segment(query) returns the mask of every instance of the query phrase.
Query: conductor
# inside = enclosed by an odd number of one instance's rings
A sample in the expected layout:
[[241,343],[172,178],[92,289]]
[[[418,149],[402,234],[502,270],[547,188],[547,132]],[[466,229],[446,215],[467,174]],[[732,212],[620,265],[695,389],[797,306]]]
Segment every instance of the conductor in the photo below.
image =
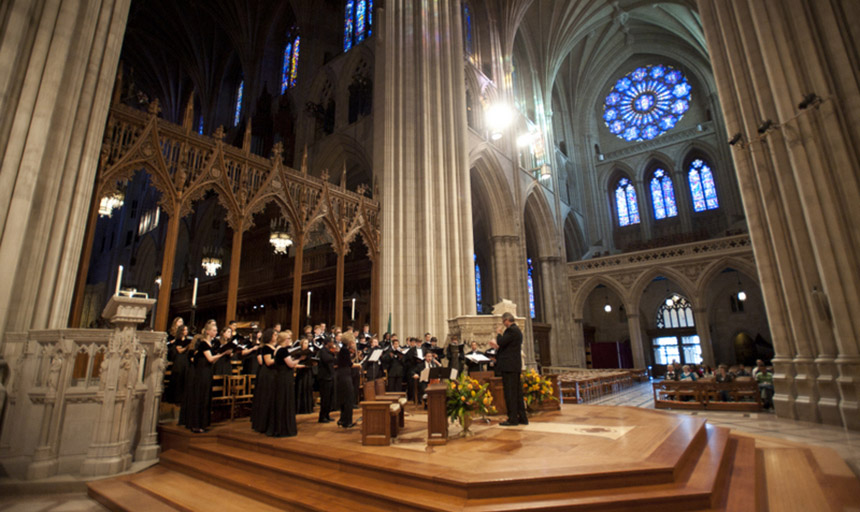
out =
[[499,424],[502,426],[528,425],[529,421],[526,414],[523,396],[523,391],[520,376],[522,361],[521,351],[523,336],[520,328],[516,325],[514,317],[511,313],[507,312],[502,315],[503,326],[498,326],[496,339],[490,341],[490,345],[497,349],[497,368],[501,372],[504,396],[508,415],[508,420]]

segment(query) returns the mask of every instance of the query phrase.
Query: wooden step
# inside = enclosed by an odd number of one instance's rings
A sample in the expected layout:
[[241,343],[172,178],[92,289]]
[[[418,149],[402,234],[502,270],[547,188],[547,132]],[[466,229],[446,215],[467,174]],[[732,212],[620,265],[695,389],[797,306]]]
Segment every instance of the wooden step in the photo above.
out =
[[242,469],[256,475],[267,475],[274,479],[288,479],[316,490],[365,502],[378,503],[391,507],[405,507],[410,510],[441,512],[460,510],[465,500],[447,494],[414,487],[405,482],[397,482],[369,477],[347,471],[320,468],[313,464],[289,460],[272,455],[259,452],[253,452],[223,444],[195,447],[189,453],[207,461],[214,461],[229,467]]
[[728,449],[729,429],[707,426],[707,442],[704,449],[696,460],[693,468],[681,475],[684,480],[673,483],[644,486],[633,486],[563,493],[552,493],[528,496],[470,500],[466,509],[471,512],[540,511],[592,510],[609,511],[648,510],[662,509],[699,510],[710,508],[718,490],[718,482],[731,470]]
[[94,481],[87,483],[88,496],[113,511],[126,512],[175,512],[176,509],[170,506],[159,499],[133,486],[128,483],[129,476],[123,476]]
[[731,441],[735,444],[730,474],[727,483],[727,487],[724,498],[720,504],[720,509],[730,512],[743,512],[760,510],[761,505],[756,484],[757,480],[757,459],[754,439],[732,436]]
[[[335,496],[330,493],[322,492],[308,485],[307,481],[300,481],[268,474],[257,473],[213,460],[174,450],[170,450],[161,455],[160,465],[175,472],[184,474],[233,492],[276,507],[292,510],[347,512],[358,510],[366,510],[370,512],[380,512],[397,509],[358,501],[347,497]],[[319,472],[314,475],[321,479],[331,478],[335,475],[325,472]],[[199,468],[206,468],[205,473]]]
[[[606,489],[636,485],[652,485],[674,482],[691,471],[705,446],[708,436],[704,420],[682,424],[661,444],[661,448],[648,463],[635,468],[602,466],[596,461],[590,471],[575,474],[547,471],[532,475],[525,475],[515,470],[505,473],[495,473],[485,478],[480,472],[466,472],[426,463],[415,464],[410,461],[383,455],[373,456],[291,439],[287,442],[274,444],[268,439],[252,432],[228,431],[219,433],[217,446],[228,446],[252,452],[269,454],[282,459],[311,464],[319,468],[334,470],[348,469],[351,474],[400,484],[456,497],[474,499],[532,495],[537,487],[547,493],[564,493],[581,490]],[[206,450],[205,445],[195,445],[191,450]]]

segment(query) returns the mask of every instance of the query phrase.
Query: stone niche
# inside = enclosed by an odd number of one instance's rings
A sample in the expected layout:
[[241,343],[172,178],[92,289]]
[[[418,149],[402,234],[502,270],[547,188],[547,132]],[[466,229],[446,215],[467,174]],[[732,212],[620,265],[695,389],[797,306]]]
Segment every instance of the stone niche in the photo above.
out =
[[517,316],[517,305],[509,300],[505,299],[493,306],[492,315],[463,315],[448,320],[448,332],[445,342],[446,346],[452,336],[457,336],[468,352],[470,343],[475,340],[478,344],[478,351],[486,351],[489,347],[489,341],[495,338],[497,328],[503,324],[501,318],[504,313],[509,312],[515,317],[517,325],[523,330],[526,318]]

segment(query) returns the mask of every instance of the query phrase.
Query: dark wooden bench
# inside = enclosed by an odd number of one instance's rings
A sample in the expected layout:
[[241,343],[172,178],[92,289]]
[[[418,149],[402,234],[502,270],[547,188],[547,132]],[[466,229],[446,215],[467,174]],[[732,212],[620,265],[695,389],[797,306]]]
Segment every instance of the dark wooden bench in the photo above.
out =
[[362,421],[361,432],[363,445],[389,445],[392,438],[396,438],[399,430],[405,426],[404,407],[406,400],[403,393],[384,393],[385,386],[383,378],[365,382],[363,387],[364,399],[360,404],[362,408]]
[[[652,383],[655,408],[660,409],[719,410],[738,411],[758,411],[762,409],[761,395],[757,383],[752,380],[741,380],[729,383],[718,383],[710,380],[688,381],[677,381],[666,380]],[[726,401],[722,400],[723,395],[727,395],[730,400]]]

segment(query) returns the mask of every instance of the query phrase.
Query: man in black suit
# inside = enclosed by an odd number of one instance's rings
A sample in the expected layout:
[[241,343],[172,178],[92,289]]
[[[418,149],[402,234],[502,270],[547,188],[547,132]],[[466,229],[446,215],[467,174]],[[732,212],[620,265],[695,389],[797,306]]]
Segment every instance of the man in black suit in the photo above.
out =
[[336,359],[335,355],[336,351],[335,344],[333,339],[327,339],[323,349],[319,353],[319,364],[318,379],[321,405],[318,422],[323,423],[327,423],[333,421],[329,416],[332,407],[334,387],[334,367]]
[[527,425],[529,422],[526,414],[521,379],[522,358],[521,351],[523,336],[511,313],[503,313],[502,318],[504,327],[500,326],[497,330],[496,340],[491,340],[490,345],[497,350],[497,368],[501,373],[505,400],[508,416],[508,420],[499,424],[503,426]]

